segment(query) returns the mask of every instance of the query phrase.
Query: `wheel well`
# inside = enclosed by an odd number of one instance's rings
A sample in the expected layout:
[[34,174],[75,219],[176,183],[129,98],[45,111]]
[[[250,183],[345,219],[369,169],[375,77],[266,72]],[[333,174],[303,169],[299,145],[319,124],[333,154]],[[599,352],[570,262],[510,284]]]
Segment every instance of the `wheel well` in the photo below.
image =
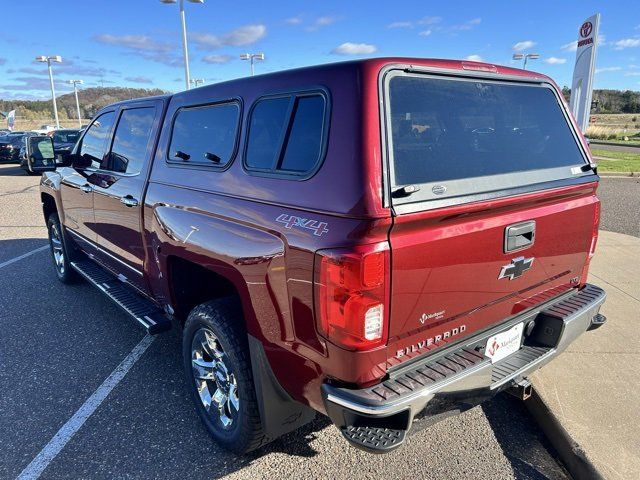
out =
[[52,196],[42,192],[41,197],[42,205],[44,217],[46,222],[52,213],[56,213],[57,209],[55,201]]
[[183,259],[179,257],[168,257],[168,269],[175,310],[175,315],[183,322],[194,307],[205,302],[219,298],[231,296],[240,296],[233,283],[224,277],[195,263]]

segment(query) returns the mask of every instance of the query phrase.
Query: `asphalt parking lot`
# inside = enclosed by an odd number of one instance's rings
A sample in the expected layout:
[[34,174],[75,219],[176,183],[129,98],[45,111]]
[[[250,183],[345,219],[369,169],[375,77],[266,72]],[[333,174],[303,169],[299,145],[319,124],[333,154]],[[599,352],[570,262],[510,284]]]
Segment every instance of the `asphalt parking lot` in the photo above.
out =
[[[179,332],[175,331],[155,338],[140,349],[144,336],[140,329],[95,289],[84,283],[66,287],[56,281],[46,244],[46,231],[39,206],[38,177],[27,177],[14,165],[0,165],[0,287],[3,293],[0,326],[3,335],[0,352],[0,436],[0,478],[15,478],[38,458],[43,468],[41,478],[275,478],[283,477],[324,478],[463,478],[567,478],[550,446],[520,402],[505,395],[411,436],[405,447],[383,457],[367,454],[348,446],[335,428],[324,417],[242,459],[219,449],[201,425],[184,386],[179,350]],[[638,185],[623,179],[603,179],[600,194],[603,201],[603,228],[637,229],[623,212],[628,212],[624,195],[637,193]],[[102,402],[93,405],[90,417],[77,419],[79,409],[86,412],[86,403],[137,345],[142,354]],[[77,431],[65,444],[56,433],[72,419]],[[52,443],[57,447],[42,456],[43,448]]]
[[601,229],[625,234],[640,237],[640,210],[638,206],[640,202],[640,178],[636,177],[608,177],[602,179],[600,187],[598,191],[598,195],[602,203],[602,213],[600,227]]

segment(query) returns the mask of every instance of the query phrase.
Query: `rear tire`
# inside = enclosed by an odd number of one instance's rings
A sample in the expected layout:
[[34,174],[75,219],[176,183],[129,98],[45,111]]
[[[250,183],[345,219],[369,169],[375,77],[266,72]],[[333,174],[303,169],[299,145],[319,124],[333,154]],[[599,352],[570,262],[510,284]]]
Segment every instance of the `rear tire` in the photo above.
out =
[[185,324],[183,334],[183,358],[186,381],[198,414],[212,437],[224,448],[238,454],[244,454],[259,447],[268,442],[261,421],[256,397],[246,334],[241,327],[244,321],[238,300],[232,297],[215,300],[199,305],[192,310]]
[[57,213],[52,213],[48,218],[47,225],[49,236],[49,243],[55,270],[58,278],[62,283],[68,284],[75,283],[79,278],[77,274],[70,264],[70,259],[69,250],[65,241],[63,231]]

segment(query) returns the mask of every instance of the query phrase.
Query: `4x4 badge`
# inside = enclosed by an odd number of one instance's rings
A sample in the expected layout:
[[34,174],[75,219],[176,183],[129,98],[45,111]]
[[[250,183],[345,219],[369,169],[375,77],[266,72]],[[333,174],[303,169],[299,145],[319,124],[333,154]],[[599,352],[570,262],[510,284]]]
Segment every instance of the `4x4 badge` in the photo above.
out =
[[534,259],[533,257],[526,259],[523,257],[519,257],[512,260],[510,264],[502,266],[498,279],[507,278],[511,280],[518,278],[525,272],[530,269],[533,263]]
[[329,232],[328,225],[326,222],[321,222],[317,220],[307,219],[291,215],[282,214],[276,218],[276,221],[285,224],[285,228],[290,229],[294,227],[302,228],[311,230],[317,236],[321,236],[325,233]]

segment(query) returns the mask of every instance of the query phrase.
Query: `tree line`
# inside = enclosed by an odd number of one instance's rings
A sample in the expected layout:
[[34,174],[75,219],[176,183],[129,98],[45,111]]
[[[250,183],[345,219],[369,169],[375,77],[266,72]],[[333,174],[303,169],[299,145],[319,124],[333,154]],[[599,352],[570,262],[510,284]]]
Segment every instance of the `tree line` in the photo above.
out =
[[[118,87],[96,87],[83,89],[78,91],[81,114],[81,118],[86,119],[92,118],[98,110],[105,106],[119,101],[148,96],[160,95],[166,93],[162,90],[158,89],[128,88]],[[52,105],[50,100],[0,100],[0,112],[6,113],[15,109],[17,118],[29,120],[48,118],[53,119]],[[56,97],[58,112],[60,119],[77,119],[76,101],[73,92]]]
[[[593,106],[592,113],[613,114],[628,113],[626,114],[636,113],[640,113],[640,92],[628,90],[624,91],[619,90],[595,89],[592,98]],[[571,93],[571,89],[565,86],[562,90],[563,95],[568,103]]]

